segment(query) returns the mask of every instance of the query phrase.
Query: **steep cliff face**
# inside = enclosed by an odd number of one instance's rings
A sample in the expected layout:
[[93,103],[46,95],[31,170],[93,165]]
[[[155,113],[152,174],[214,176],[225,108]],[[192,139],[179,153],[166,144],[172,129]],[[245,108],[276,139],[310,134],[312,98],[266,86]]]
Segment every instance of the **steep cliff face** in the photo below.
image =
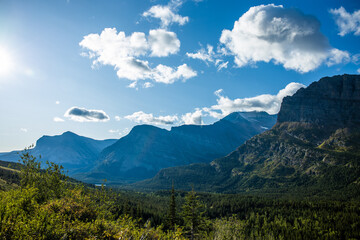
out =
[[300,89],[293,96],[284,98],[278,117],[278,123],[289,122],[305,122],[334,128],[353,127],[360,127],[360,75],[340,75],[342,76],[327,77],[323,78],[319,81],[313,83],[305,89]]
[[132,187],[146,189],[159,189],[167,187],[170,181],[174,180],[176,188],[189,190],[193,185],[196,190],[224,192],[259,191],[291,191],[295,189],[317,189],[317,191],[349,189],[360,189],[360,110],[359,95],[360,79],[359,75],[344,75],[331,78],[324,78],[299,91],[291,97],[285,98],[278,116],[278,122],[273,128],[248,140],[233,152],[226,156],[215,160],[208,164],[198,164],[176,168],[163,169],[152,179],[134,184]]

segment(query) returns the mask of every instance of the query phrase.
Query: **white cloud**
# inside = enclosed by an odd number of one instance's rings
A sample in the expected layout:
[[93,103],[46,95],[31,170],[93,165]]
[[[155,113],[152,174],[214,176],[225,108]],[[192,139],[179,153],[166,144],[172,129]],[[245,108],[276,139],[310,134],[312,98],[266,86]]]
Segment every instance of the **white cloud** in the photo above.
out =
[[143,85],[144,88],[148,88],[153,87],[153,84],[149,82],[145,82]]
[[189,125],[201,125],[203,124],[202,117],[202,110],[200,109],[195,109],[195,112],[189,113],[185,113],[187,114],[182,115],[181,120],[182,120],[184,124]]
[[356,54],[352,56],[352,62],[357,65],[360,64],[360,54]]
[[298,89],[305,87],[303,84],[297,83],[292,82],[283,89],[279,91],[277,95],[265,94],[249,98],[239,98],[233,100],[227,97],[222,95],[222,89],[217,90],[214,94],[218,97],[217,104],[212,106],[209,108],[203,108],[202,110],[208,113],[212,117],[217,118],[221,118],[233,112],[240,111],[248,112],[249,111],[264,111],[270,114],[277,114],[280,109],[281,103],[284,97],[288,96],[292,96]]
[[107,131],[112,134],[117,134],[121,136],[126,135],[129,133],[129,129],[127,128],[123,129],[122,131],[118,129],[111,129]]
[[219,71],[224,68],[227,68],[228,66],[229,61],[228,63],[228,61],[224,62],[223,61],[219,61],[217,65],[216,63],[217,67],[218,71]]
[[266,62],[272,61],[276,64],[281,64],[287,69],[291,69],[303,73],[308,72],[315,69],[330,58],[330,62],[334,62],[339,63],[335,60],[339,56],[339,52],[331,48],[326,37],[320,31],[320,24],[318,20],[312,16],[306,15],[299,11],[294,9],[286,9],[281,6],[277,6],[273,4],[252,7],[235,22],[232,30],[223,30],[220,41],[223,46],[221,50],[224,54],[229,54],[234,55],[236,66],[241,67],[261,61]]
[[165,5],[157,5],[153,6],[148,10],[143,13],[144,18],[145,17],[151,17],[159,19],[161,21],[161,25],[164,29],[165,28],[174,23],[176,23],[180,25],[182,25],[186,24],[189,20],[190,19],[186,16],[184,17],[176,13],[178,8],[182,5],[182,1],[176,0],[172,0],[174,1],[170,1],[168,5],[164,6]]
[[53,120],[55,122],[64,122],[65,120],[59,117],[54,117]]
[[350,59],[350,55],[347,51],[343,51],[334,48],[334,49],[331,50],[331,54],[326,64],[329,66],[335,65],[336,64],[345,63],[349,62],[351,58]]
[[57,100],[55,103],[55,104],[59,105],[60,103],[61,102]]
[[110,117],[102,110],[90,110],[83,108],[75,107],[71,107],[73,108],[68,109],[64,115],[64,117],[66,117],[70,119],[71,120],[79,122],[105,122],[110,120]]
[[168,84],[174,83],[177,80],[181,79],[184,81],[197,75],[197,73],[185,64],[179,66],[176,70],[170,67],[160,64],[154,70],[153,74],[153,79],[157,82]]
[[194,53],[186,53],[187,56],[194,59],[198,59],[204,61],[208,66],[210,62],[211,63],[215,63],[214,64],[217,68],[218,72],[219,71],[224,68],[227,68],[228,64],[228,62],[224,62],[220,57],[220,55],[215,53],[213,49],[213,46],[209,45],[207,45],[207,49],[202,48],[196,52]]
[[209,45],[207,45],[207,50],[206,50],[203,48],[194,53],[186,53],[187,56],[194,59],[198,59],[203,61],[207,63],[210,62],[214,62],[214,56],[215,54],[213,50],[213,46]]
[[110,129],[109,131],[108,129],[108,132],[113,134],[114,133],[119,133],[119,129],[113,130],[114,129]]
[[174,54],[178,52],[180,48],[180,40],[179,40],[174,32],[170,32],[162,29],[158,29],[154,30],[150,30],[149,35],[149,42],[151,50],[151,56],[155,56],[160,57],[168,56],[170,54]]
[[114,117],[116,121],[120,121],[121,119],[121,117],[120,116],[116,116]]
[[137,123],[145,124],[164,125],[173,125],[178,121],[178,117],[175,115],[160,116],[156,117],[152,115],[154,114],[148,114],[141,111],[137,112],[136,112],[130,115],[124,116],[124,118]]
[[223,91],[221,88],[213,93],[218,97],[217,104],[209,107],[195,108],[193,112],[189,112],[182,115],[180,119],[175,115],[160,116],[156,117],[150,113],[145,113],[142,111],[136,112],[130,115],[125,116],[124,118],[140,124],[165,125],[177,125],[181,124],[202,125],[204,124],[203,117],[211,117],[217,119],[222,118],[233,112],[265,111],[270,114],[276,114],[279,112],[282,101],[284,97],[291,96],[298,90],[305,87],[303,84],[293,82],[288,84],[285,88],[280,90],[276,95],[266,94],[259,95],[254,97],[231,99],[223,95]]
[[20,128],[20,131],[26,133],[28,132],[28,129],[24,128]]
[[[128,87],[136,87],[136,82],[140,80],[151,80],[156,82],[169,83],[173,83],[178,80],[185,79],[196,76],[196,72],[185,64],[174,68],[160,64],[153,69],[148,61],[140,59],[140,57],[155,56],[167,56],[175,53],[179,51],[180,43],[175,33],[166,31],[161,29],[154,30],[150,30],[148,40],[146,38],[145,34],[140,32],[133,32],[130,36],[126,36],[124,32],[119,32],[114,28],[105,28],[100,35],[98,34],[89,34],[78,44],[89,52],[82,55],[93,59],[93,66],[100,64],[114,66],[118,77],[127,79],[133,81]],[[179,69],[184,70],[188,73],[192,72],[192,74],[180,74]],[[162,74],[166,68],[166,73],[179,73],[177,74]]]
[[331,9],[330,12],[334,15],[336,22],[337,25],[340,31],[337,35],[344,36],[354,31],[354,35],[359,36],[360,34],[360,10],[354,11],[351,15],[350,13],[346,11],[344,7],[341,7],[337,9]]

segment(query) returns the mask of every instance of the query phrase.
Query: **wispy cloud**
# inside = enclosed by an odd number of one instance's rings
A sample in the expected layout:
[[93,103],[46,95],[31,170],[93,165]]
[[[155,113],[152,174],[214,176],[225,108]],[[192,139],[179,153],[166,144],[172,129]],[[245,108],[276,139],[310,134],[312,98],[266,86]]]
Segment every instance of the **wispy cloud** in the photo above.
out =
[[218,72],[219,71],[224,68],[227,68],[228,64],[228,61],[225,62],[221,57],[221,54],[215,53],[213,46],[212,46],[208,44],[207,47],[207,49],[202,48],[196,52],[195,53],[191,53],[187,52],[186,55],[191,58],[194,59],[198,59],[203,61],[208,65],[210,64],[208,63],[213,63],[217,68]]
[[117,134],[121,136],[126,135],[129,133],[129,129],[127,128],[122,129],[124,130],[115,129],[111,129],[107,131],[112,134]]
[[353,35],[359,36],[360,34],[360,10],[355,11],[351,14],[352,13],[347,12],[345,8],[341,6],[340,8],[336,9],[331,9],[330,12],[335,18],[336,23],[340,31],[339,31],[338,35],[343,36],[352,32],[355,34]]
[[105,122],[111,119],[110,118],[103,110],[90,110],[83,108],[75,107],[71,107],[73,108],[68,109],[64,115],[64,117],[66,117],[70,119],[71,120],[79,122]]
[[55,122],[64,122],[65,120],[59,117],[54,117],[53,120]]
[[28,129],[24,128],[20,128],[20,131],[26,133],[28,132]]
[[272,61],[276,64],[281,64],[287,69],[291,69],[301,73],[305,73],[315,69],[323,63],[330,65],[339,63],[346,59],[348,53],[331,47],[328,42],[327,38],[320,32],[320,23],[315,17],[306,15],[298,10],[292,9],[287,9],[280,5],[269,4],[252,7],[236,21],[232,30],[223,30],[220,41],[223,46],[222,53],[235,56],[235,64],[239,67],[254,64],[261,61],[266,62]]
[[178,122],[178,118],[176,115],[172,115],[160,116],[156,117],[152,114],[151,113],[149,114],[142,112],[144,111],[138,111],[140,112],[136,112],[130,115],[125,116],[124,118],[132,121],[138,123],[144,124],[163,125],[173,125],[177,123]]

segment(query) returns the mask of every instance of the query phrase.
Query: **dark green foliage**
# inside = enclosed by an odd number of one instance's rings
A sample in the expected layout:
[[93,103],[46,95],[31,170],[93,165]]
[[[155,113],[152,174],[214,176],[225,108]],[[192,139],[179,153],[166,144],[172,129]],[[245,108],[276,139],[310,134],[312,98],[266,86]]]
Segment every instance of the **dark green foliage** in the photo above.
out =
[[[24,165],[21,169],[21,174],[24,178],[20,187],[0,193],[0,239],[163,239],[316,239],[360,239],[360,205],[358,188],[350,188],[345,192],[353,192],[349,196],[338,190],[332,190],[331,193],[315,197],[316,189],[311,190],[304,188],[295,195],[284,194],[280,191],[268,193],[256,192],[237,194],[224,194],[185,192],[172,190],[148,194],[126,191],[112,190],[103,186],[99,188],[84,186],[75,182],[68,182],[61,172],[62,168],[50,163],[47,168],[42,170],[35,159],[30,155],[23,155]],[[329,172],[330,176],[337,176],[352,179],[351,173],[333,168],[334,173]],[[169,231],[164,231],[163,224],[169,224],[169,219],[176,219],[173,229],[168,226]],[[176,218],[176,206],[183,206],[181,214],[183,219]],[[289,169],[279,166],[278,170],[286,175]],[[19,170],[9,168],[6,170],[14,173]],[[254,178],[253,181],[262,181]]]
[[174,184],[172,184],[171,196],[170,201],[168,213],[168,221],[169,229],[174,230],[176,226],[177,222],[176,205],[175,192],[174,188]]
[[182,215],[184,223],[185,228],[186,230],[187,228],[190,239],[195,239],[199,238],[201,232],[202,232],[206,231],[208,227],[207,224],[207,220],[204,214],[205,214],[205,207],[199,200],[199,198],[194,191],[193,189],[192,191],[188,193],[185,197],[185,202],[182,208],[183,208]]

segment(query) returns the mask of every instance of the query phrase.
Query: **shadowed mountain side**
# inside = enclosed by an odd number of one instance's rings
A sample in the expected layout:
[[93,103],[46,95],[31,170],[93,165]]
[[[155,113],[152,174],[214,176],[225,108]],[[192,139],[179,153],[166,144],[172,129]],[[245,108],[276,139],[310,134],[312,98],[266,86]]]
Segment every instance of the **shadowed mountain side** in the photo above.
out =
[[[72,175],[77,172],[82,171],[87,171],[94,166],[96,160],[103,149],[117,141],[116,139],[102,140],[96,140],[89,138],[80,136],[74,133],[68,131],[63,133],[62,135],[50,136],[44,136],[38,139],[34,148],[30,149],[30,153],[36,157],[41,156],[41,162],[45,163],[47,161],[56,163],[61,165]],[[6,161],[17,162],[20,158],[19,154],[23,151],[14,151],[9,153],[3,153],[0,155],[0,159]]]
[[185,125],[177,127],[173,127],[170,131],[152,126],[148,125],[143,125],[135,126],[129,134],[102,151],[98,160],[99,164],[91,173],[79,177],[86,182],[94,182],[105,178],[113,182],[132,181],[145,179],[154,176],[160,169],[175,166],[179,166],[199,162],[208,162],[216,158],[226,155],[246,140],[257,134],[274,125],[276,120],[276,115],[272,115],[262,112],[257,112],[243,113],[237,112],[231,114],[217,122],[211,125]]
[[[187,190],[193,186],[197,190],[223,192],[230,193],[248,191],[299,191],[297,190],[318,192],[347,190],[352,194],[360,194],[360,132],[359,117],[360,107],[359,100],[360,79],[359,75],[344,75],[331,78],[324,78],[317,82],[312,83],[309,87],[300,90],[291,97],[285,97],[279,115],[278,122],[272,129],[256,136],[247,141],[233,152],[225,157],[217,159],[208,164],[183,166],[161,170],[154,178],[133,184],[129,187],[146,190],[166,189],[173,180],[176,188]],[[321,106],[327,109],[326,113]],[[333,113],[338,111],[338,115]],[[326,124],[327,120],[331,124]]]

